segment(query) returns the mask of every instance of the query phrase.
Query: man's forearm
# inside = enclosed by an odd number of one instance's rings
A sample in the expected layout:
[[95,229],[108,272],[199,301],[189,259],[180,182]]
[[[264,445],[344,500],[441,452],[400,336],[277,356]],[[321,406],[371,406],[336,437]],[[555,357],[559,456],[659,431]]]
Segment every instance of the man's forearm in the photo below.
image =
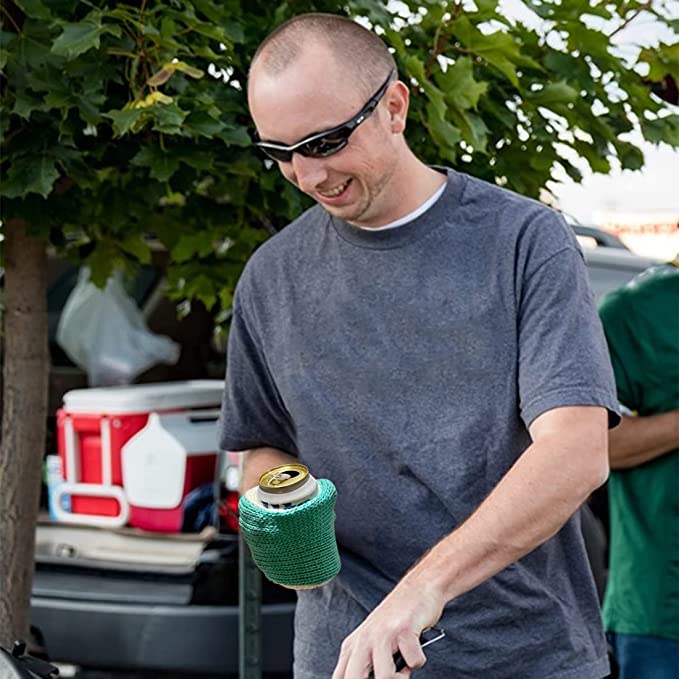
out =
[[475,587],[525,555],[554,535],[586,499],[593,490],[604,482],[607,472],[604,424],[598,432],[593,430],[593,440],[588,448],[586,435],[580,442],[571,442],[564,445],[559,436],[547,436],[529,447],[469,519],[437,544],[405,577],[423,583],[431,580],[445,601],[449,601]]
[[637,466],[650,461],[674,449],[679,447],[679,409],[651,416],[623,416],[622,421],[618,427],[609,431],[609,455],[611,469],[623,469]]
[[274,467],[286,464],[299,462],[296,458],[278,449],[269,447],[263,447],[246,451],[241,454],[245,455],[242,471],[240,490],[241,495],[251,488],[257,485],[261,475],[270,469]]

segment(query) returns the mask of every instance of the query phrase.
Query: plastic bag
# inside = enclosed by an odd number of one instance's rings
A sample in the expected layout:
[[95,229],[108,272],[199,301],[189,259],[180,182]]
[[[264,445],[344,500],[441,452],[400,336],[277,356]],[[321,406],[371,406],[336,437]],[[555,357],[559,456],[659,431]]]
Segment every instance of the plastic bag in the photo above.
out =
[[124,288],[122,270],[114,271],[103,290],[89,281],[89,268],[83,267],[79,273],[78,281],[66,302],[57,327],[57,342],[73,362],[87,372],[90,386],[122,385],[132,383],[137,376],[153,365],[160,363],[173,364],[177,362],[180,352],[179,345],[167,337],[152,333],[148,328],[141,312]]

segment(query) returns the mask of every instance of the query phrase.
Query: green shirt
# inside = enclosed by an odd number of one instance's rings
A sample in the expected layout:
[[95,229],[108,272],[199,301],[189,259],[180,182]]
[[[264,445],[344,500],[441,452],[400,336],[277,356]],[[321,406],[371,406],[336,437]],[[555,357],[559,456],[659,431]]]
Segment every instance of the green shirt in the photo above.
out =
[[[612,472],[609,481],[611,536],[609,577],[604,606],[604,622],[607,630],[619,633],[650,635],[679,640],[679,448],[648,462],[633,468]],[[643,417],[679,408],[679,268],[667,264],[650,269],[604,299],[600,311],[614,369],[620,402]]]

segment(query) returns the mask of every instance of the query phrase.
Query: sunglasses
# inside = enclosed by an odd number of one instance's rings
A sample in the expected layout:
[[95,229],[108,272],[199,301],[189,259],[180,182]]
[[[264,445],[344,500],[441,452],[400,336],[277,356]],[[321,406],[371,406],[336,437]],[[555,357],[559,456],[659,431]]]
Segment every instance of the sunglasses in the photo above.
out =
[[253,143],[272,159],[278,162],[291,162],[293,153],[298,153],[304,157],[319,158],[325,157],[335,154],[347,146],[350,137],[357,127],[367,119],[375,109],[385,93],[394,73],[393,69],[381,86],[356,115],[344,123],[334,128],[316,133],[292,145],[286,145],[279,142],[258,140]]

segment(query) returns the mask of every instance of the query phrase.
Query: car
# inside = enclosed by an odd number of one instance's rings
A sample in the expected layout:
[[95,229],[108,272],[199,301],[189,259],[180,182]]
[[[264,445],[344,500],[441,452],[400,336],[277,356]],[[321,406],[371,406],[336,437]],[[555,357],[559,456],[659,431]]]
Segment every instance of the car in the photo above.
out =
[[[238,543],[234,519],[237,482],[233,457],[224,459],[220,525],[200,533],[161,534],[128,529],[106,530],[51,521],[47,513],[47,490],[44,485],[36,534],[35,565],[31,606],[32,623],[41,632],[51,659],[87,670],[103,670],[182,674],[187,677],[238,675],[239,606]],[[182,349],[176,365],[152,367],[135,380],[140,383],[223,378],[225,368],[224,353],[212,342],[214,319],[200,304],[194,304],[189,315],[178,319],[175,305],[163,296],[164,272],[162,253],[154,252],[153,265],[143,267],[127,286],[151,331],[171,337]],[[47,453],[56,453],[56,410],[61,407],[65,393],[88,386],[86,371],[75,365],[55,340],[63,308],[78,279],[78,267],[51,255],[48,272],[48,322],[50,357],[49,402]],[[287,677],[291,663],[294,593],[266,582],[262,589],[263,608],[261,622],[263,637],[272,654],[262,665],[267,677]]]
[[[239,665],[239,537],[224,525],[198,534],[161,535],[127,528],[112,530],[52,523],[43,515],[36,532],[36,556],[32,603],[32,622],[43,632],[50,658],[90,669],[161,673],[183,674],[192,677],[237,676]],[[263,655],[261,663],[265,676],[290,677],[292,662],[292,637],[295,594],[263,580],[261,619]],[[588,240],[583,250],[595,297],[599,299],[608,291],[623,285],[655,261],[634,254],[592,227],[574,227],[578,236]],[[606,536],[599,519],[586,506],[583,510],[583,529],[600,596],[605,585]],[[238,485],[237,464],[229,455],[222,474],[223,487],[233,494]]]
[[659,263],[657,259],[639,256],[625,249],[598,246],[594,248],[583,248],[589,279],[597,303],[609,292],[623,286],[644,270]]

